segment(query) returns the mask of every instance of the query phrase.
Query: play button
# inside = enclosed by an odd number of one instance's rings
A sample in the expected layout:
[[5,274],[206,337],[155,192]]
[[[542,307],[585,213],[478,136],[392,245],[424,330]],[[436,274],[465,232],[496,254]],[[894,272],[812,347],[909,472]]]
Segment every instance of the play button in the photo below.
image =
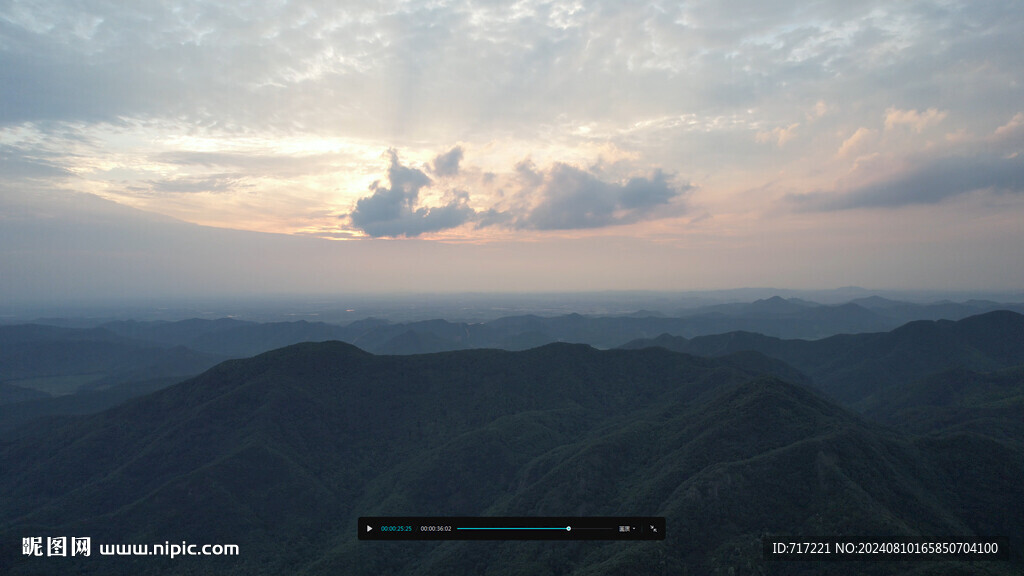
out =
[[368,532],[372,531],[372,527],[369,525],[366,526],[366,531]]

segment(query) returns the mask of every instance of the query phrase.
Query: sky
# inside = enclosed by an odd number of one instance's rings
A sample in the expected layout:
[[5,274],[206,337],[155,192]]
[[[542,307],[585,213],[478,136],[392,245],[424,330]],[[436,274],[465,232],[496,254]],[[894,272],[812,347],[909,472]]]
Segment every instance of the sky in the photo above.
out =
[[0,0],[0,270],[0,296],[10,299],[195,294],[467,291],[690,290],[739,287],[1023,290],[1024,274],[1024,5],[1010,1],[822,1],[585,2],[388,1],[152,2]]

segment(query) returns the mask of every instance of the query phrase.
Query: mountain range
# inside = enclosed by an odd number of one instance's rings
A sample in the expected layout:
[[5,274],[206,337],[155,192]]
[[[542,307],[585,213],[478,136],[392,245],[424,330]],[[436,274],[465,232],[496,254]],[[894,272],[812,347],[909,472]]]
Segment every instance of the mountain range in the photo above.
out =
[[1024,365],[1024,316],[1010,311],[995,311],[955,321],[914,321],[889,332],[838,335],[818,340],[786,340],[748,332],[735,332],[689,339],[665,334],[653,339],[639,339],[626,344],[622,348],[635,349],[655,346],[702,356],[716,356],[742,351],[756,351],[785,362],[810,377],[821,392],[848,406],[862,410],[875,409],[884,404],[891,395],[918,379],[940,371],[958,368],[983,372]]
[[[553,342],[579,342],[603,348],[649,342],[652,335],[718,335],[690,349],[678,342],[660,341],[670,348],[701,354],[715,354],[725,329],[762,328],[767,332],[753,336],[729,335],[738,342],[728,350],[758,349],[771,355],[768,343],[744,343],[747,339],[776,334],[832,334],[845,328],[852,332],[888,328],[900,318],[937,316],[956,319],[1003,305],[985,301],[920,305],[872,296],[832,307],[796,298],[785,299],[777,296],[743,304],[716,305],[679,312],[686,315],[672,319],[651,311],[617,316],[510,316],[487,322],[472,323],[437,320],[394,323],[372,317],[342,325],[305,321],[258,323],[234,319],[166,321],[110,321],[83,327],[70,327],[58,319],[44,320],[48,324],[0,325],[0,435],[9,433],[24,423],[45,416],[93,413],[193,376],[227,358],[243,358],[299,342],[340,340],[377,354],[420,354],[474,348],[523,350]],[[795,352],[781,355],[781,359],[821,379],[820,367],[810,366]],[[842,385],[838,367],[821,380],[825,389]],[[901,376],[890,370],[878,384],[885,385]],[[966,365],[983,370],[999,365],[970,363]],[[824,356],[812,351],[809,363]],[[848,360],[837,360],[845,368]]]
[[[377,356],[341,342],[304,343],[220,364],[200,375],[98,414],[49,420],[0,443],[0,541],[14,543],[27,536],[90,535],[94,541],[129,543],[179,541],[239,544],[243,554],[234,558],[27,558],[5,543],[0,569],[15,575],[46,573],[87,574],[716,574],[1019,574],[1024,561],[1024,451],[1020,431],[1023,384],[1018,360],[1024,349],[1020,315],[1003,311],[952,322],[918,322],[891,332],[798,342],[739,334],[680,342],[714,355],[699,356],[635,342],[634,349],[600,350],[581,344],[551,344],[525,351],[471,350],[407,356]],[[357,541],[354,531],[359,515],[665,515],[668,535],[663,543],[419,542],[401,544]],[[864,537],[868,535],[925,539],[1008,538],[1013,555],[1009,562],[764,562],[760,538]],[[903,378],[898,385],[878,386],[877,375],[897,368]],[[773,344],[766,351],[727,342],[741,338]]]
[[[69,338],[111,340],[111,333],[144,345],[183,346],[201,352],[242,358],[294,343],[332,339],[352,343],[369,352],[387,354],[411,354],[474,348],[525,349],[557,341],[584,343],[600,348],[613,348],[635,339],[653,337],[665,333],[688,337],[738,331],[749,331],[782,338],[816,339],[838,334],[888,331],[913,320],[955,320],[995,310],[1024,311],[1024,305],[975,300],[960,303],[946,302],[919,304],[889,300],[876,296],[858,299],[839,305],[824,305],[800,299],[776,296],[747,303],[719,304],[679,310],[671,317],[657,311],[640,311],[628,314],[538,316],[530,314],[504,317],[483,322],[451,322],[439,319],[404,322],[368,318],[345,324],[303,321],[259,323],[228,318],[215,320],[151,321],[122,320],[97,323]],[[59,319],[42,319],[37,322],[52,329],[73,327],[74,323]]]

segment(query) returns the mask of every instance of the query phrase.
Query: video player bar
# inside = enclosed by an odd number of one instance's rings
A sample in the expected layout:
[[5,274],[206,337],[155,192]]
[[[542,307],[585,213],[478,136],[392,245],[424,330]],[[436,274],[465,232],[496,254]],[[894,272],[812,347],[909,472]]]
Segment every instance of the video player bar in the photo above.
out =
[[357,529],[359,540],[393,541],[412,540],[643,540],[663,540],[665,536],[665,517],[359,517]]

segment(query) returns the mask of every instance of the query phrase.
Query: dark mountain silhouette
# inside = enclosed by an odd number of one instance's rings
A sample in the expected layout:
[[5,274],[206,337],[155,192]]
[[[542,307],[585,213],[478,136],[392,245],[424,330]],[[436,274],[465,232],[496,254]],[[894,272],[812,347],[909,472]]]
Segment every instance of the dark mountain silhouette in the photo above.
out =
[[121,342],[125,340],[108,330],[100,328],[75,328],[36,324],[21,324],[17,325],[0,326],[0,342],[5,348],[22,344],[59,341],[65,342],[76,341],[94,341]]
[[221,318],[213,320],[191,319],[174,322],[160,321],[139,322],[134,320],[109,322],[102,325],[103,329],[134,340],[143,341],[170,346],[186,345],[195,340],[211,334],[221,334],[243,326],[253,326],[257,323],[236,320],[231,318]]
[[231,357],[247,357],[270,350],[302,342],[315,342],[339,339],[340,335],[345,335],[341,327],[324,323],[300,320],[295,322],[279,322],[255,324],[243,324],[221,332],[207,332],[184,344],[190,348]]
[[458,350],[462,347],[454,341],[446,339],[432,332],[425,332],[409,330],[392,338],[386,342],[376,347],[377,354],[418,354]]
[[851,300],[851,303],[856,304],[870,310],[891,310],[910,305],[909,303],[889,299],[876,295]]
[[812,378],[818,388],[846,405],[868,410],[881,404],[883,391],[888,394],[935,372],[956,368],[980,371],[998,370],[1024,364],[1024,316],[1010,311],[996,311],[956,321],[916,321],[886,333],[839,335],[819,340],[785,340],[752,333],[739,332],[689,339],[664,335],[652,340],[637,340],[623,347],[631,349],[657,346],[698,355],[717,356],[745,350],[757,351],[785,362]]
[[[356,335],[348,335],[344,340],[354,344],[362,349],[381,354],[413,354],[431,351],[462,349],[486,347],[486,338],[475,337],[474,333],[478,331],[480,325],[471,325],[463,323],[454,323],[443,320],[429,320],[425,321],[385,325]],[[426,349],[422,348],[425,340],[435,342]]]
[[[624,315],[588,316],[573,314],[551,317],[528,315],[506,317],[487,322],[471,323],[434,320],[395,323],[371,318],[344,325],[302,321],[259,324],[232,319],[140,322],[119,321],[103,324],[98,328],[143,346],[183,346],[197,351],[229,357],[245,357],[299,342],[335,340],[347,342],[374,353],[411,354],[431,350],[490,348],[522,350],[552,342],[586,343],[599,348],[617,347],[635,339],[651,338],[664,333],[687,337],[745,331],[783,338],[817,339],[838,334],[888,331],[915,319],[958,319],[1009,306],[985,301],[921,305],[889,300],[875,296],[840,305],[822,305],[804,300],[775,296],[750,303],[720,304],[682,311],[676,318],[645,312]],[[434,343],[423,348],[423,339]],[[420,334],[417,339],[407,333]]]
[[94,413],[116,405],[130,398],[146,394],[200,373],[222,361],[226,357],[196,351],[180,346],[170,347],[152,340],[134,339],[105,328],[84,329],[34,325],[0,326],[0,380],[0,404],[0,435],[5,435],[35,419],[47,416]]
[[627,313],[623,314],[618,314],[618,316],[639,318],[656,317],[664,317],[667,315],[662,312],[642,309],[634,312]]
[[701,313],[716,313],[731,316],[754,316],[795,314],[805,312],[808,308],[822,306],[819,304],[795,298],[786,299],[776,295],[769,298],[759,299],[749,303],[735,303],[709,306],[700,310]]
[[48,398],[49,395],[40,391],[0,382],[0,405],[44,398]]
[[132,398],[142,396],[182,381],[180,377],[166,377],[145,379],[107,386],[96,390],[86,390],[75,394],[52,397],[44,394],[40,397],[0,405],[0,437],[30,433],[21,429],[32,424],[31,429],[54,425],[57,416],[83,415],[96,413],[118,405]]
[[887,299],[879,296],[873,296],[865,298],[857,299],[851,302],[893,321],[901,324],[917,320],[958,320],[971,316],[997,310],[1006,309],[1020,313],[1024,313],[1024,305],[1000,303],[986,300],[971,300],[961,303],[945,301],[922,304],[917,304]]
[[170,348],[122,336],[104,328],[82,329],[35,325],[0,326],[0,381],[59,394],[73,393],[84,386],[99,387],[121,383],[139,378],[175,377],[179,379],[197,374],[223,360],[225,356],[218,356],[177,347]]
[[[729,314],[717,312],[696,313],[680,318],[644,315],[604,316],[585,316],[578,314],[549,317],[531,315],[507,317],[483,323],[470,324],[435,321],[416,322],[376,327],[356,338],[345,334],[340,338],[372,352],[381,352],[383,345],[404,332],[431,333],[459,348],[516,348],[517,343],[522,343],[524,348],[550,342],[568,342],[585,343],[601,348],[616,347],[633,339],[653,336],[664,333],[692,336],[742,329],[787,336],[797,335],[814,338],[842,332],[857,332],[891,329],[895,324],[855,305],[823,306],[785,301],[780,298],[739,305]],[[392,346],[389,353],[403,353]]]
[[680,316],[688,321],[686,330],[668,330],[664,332],[688,337],[734,331],[751,331],[784,338],[820,338],[840,333],[850,333],[884,331],[897,326],[892,320],[856,304],[823,305],[796,298],[785,299],[779,296],[749,302],[714,305],[681,312]]
[[[58,395],[117,388],[109,394],[93,395],[77,403],[68,399],[52,402],[40,397],[0,425],[0,434],[38,416],[90,413],[195,375],[227,357],[243,357],[300,342],[338,339],[379,354],[419,354],[473,348],[529,349],[555,341],[584,342],[601,346],[620,341],[625,335],[650,335],[656,328],[691,329],[694,318],[624,317],[588,317],[577,314],[551,318],[535,316],[509,317],[486,323],[456,323],[439,320],[394,324],[372,318],[344,326],[302,321],[261,324],[230,319],[171,322],[110,322],[99,328],[81,329],[34,325],[0,327],[0,378],[21,388],[34,388]],[[983,373],[1023,363],[1013,326],[989,326],[986,319],[972,332],[966,319],[952,333],[952,323],[908,324],[888,334],[839,335],[817,341],[782,340],[755,333],[739,332],[689,339],[664,335],[654,340],[640,340],[627,346],[659,345],[695,354],[716,356],[741,351],[757,351],[795,367],[789,372],[774,370],[785,379],[798,382],[806,374],[824,391],[851,408],[866,409],[883,402],[875,393],[922,378],[933,372],[960,366]],[[762,316],[763,321],[785,324],[791,310],[807,310],[806,319],[864,309],[854,305],[829,306],[775,297],[744,306],[780,312]],[[1000,353],[1000,345],[1010,346]]]
[[[229,542],[241,545],[242,557],[209,559],[27,558],[4,546],[0,566],[5,573],[176,574],[187,572],[235,574],[526,574],[713,573],[731,568],[739,574],[775,571],[761,560],[760,536],[800,537],[878,534],[929,539],[1007,537],[1019,542],[1024,534],[1024,460],[1017,446],[967,434],[935,436],[914,440],[861,419],[803,387],[764,374],[789,368],[753,353],[706,359],[657,348],[599,351],[584,345],[554,344],[522,352],[478,350],[407,356],[375,356],[341,342],[294,345],[249,359],[228,361],[192,379],[96,415],[74,419],[0,444],[0,541],[15,542],[27,535],[89,534],[96,542]],[[420,543],[393,545],[356,541],[352,532],[357,516],[390,514],[515,515],[666,515],[668,540],[648,543]],[[1021,557],[1008,564],[926,564],[931,573],[1017,574]],[[920,566],[862,562],[827,566],[851,574],[889,574]],[[813,573],[826,567],[801,563],[784,565],[786,573]],[[964,504],[990,490],[975,506]]]

